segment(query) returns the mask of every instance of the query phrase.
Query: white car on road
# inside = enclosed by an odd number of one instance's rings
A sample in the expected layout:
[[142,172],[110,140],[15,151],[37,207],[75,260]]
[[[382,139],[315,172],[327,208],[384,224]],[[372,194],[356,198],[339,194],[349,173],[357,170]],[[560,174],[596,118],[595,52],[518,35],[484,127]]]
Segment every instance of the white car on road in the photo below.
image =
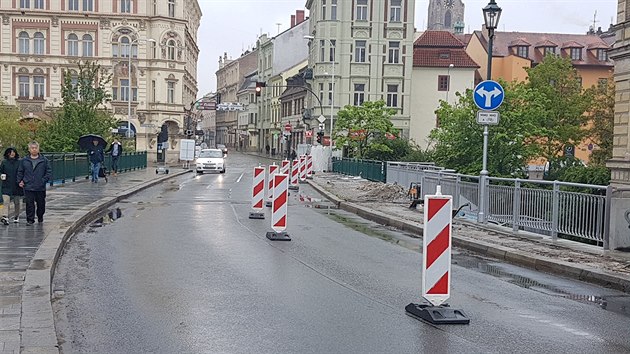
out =
[[196,173],[202,174],[207,171],[225,173],[226,169],[225,161],[223,153],[220,149],[202,149],[199,154],[196,160]]

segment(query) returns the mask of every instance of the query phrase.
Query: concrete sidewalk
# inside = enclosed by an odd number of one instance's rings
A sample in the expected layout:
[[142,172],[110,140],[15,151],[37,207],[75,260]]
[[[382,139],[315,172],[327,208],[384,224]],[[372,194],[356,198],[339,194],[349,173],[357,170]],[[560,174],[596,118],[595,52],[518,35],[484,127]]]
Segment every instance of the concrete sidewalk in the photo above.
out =
[[[554,241],[545,236],[521,232],[515,233],[508,229],[490,225],[482,226],[464,219],[456,218],[453,224],[453,246],[470,250],[480,255],[542,271],[565,276],[606,287],[630,293],[630,253],[615,251],[605,251],[599,247],[561,239]],[[348,196],[353,194],[352,186],[344,183],[344,178],[332,173],[319,173],[312,181],[308,181],[310,185],[339,208],[383,225],[391,226],[421,237],[423,232],[423,215],[421,206],[416,210],[408,209],[409,203],[392,203],[377,201],[348,200]]]
[[178,168],[171,169],[169,174],[156,174],[155,168],[150,168],[120,174],[116,177],[110,176],[108,183],[101,179],[98,184],[89,183],[87,179],[48,188],[47,196],[47,208],[43,223],[27,225],[24,211],[20,216],[20,223],[0,226],[0,354],[35,353],[59,353],[51,303],[51,282],[57,261],[63,251],[63,246],[72,235],[92,219],[101,214],[117,202],[153,185],[188,172]]

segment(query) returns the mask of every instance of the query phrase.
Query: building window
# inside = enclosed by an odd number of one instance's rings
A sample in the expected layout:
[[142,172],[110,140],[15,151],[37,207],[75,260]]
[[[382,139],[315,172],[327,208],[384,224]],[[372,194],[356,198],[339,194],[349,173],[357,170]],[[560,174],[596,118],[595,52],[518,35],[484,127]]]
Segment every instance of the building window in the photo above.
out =
[[390,22],[401,22],[401,20],[402,0],[391,0],[390,11]]
[[29,43],[30,39],[28,33],[24,31],[21,31],[19,35],[19,54],[29,54],[30,49],[29,47]]
[[517,46],[516,48],[516,52],[517,56],[524,58],[528,58],[529,57],[528,53],[529,47],[527,46]]
[[68,35],[67,43],[68,49],[67,55],[71,56],[79,56],[78,43],[78,37],[76,34],[72,33]]
[[93,11],[93,0],[83,0],[83,11]]
[[176,103],[175,102],[175,82],[169,81],[167,84],[167,103],[172,104]]
[[39,55],[43,55],[45,52],[45,40],[44,35],[40,32],[36,32],[34,35],[34,54]]
[[130,53],[130,41],[128,37],[121,37],[120,40],[120,56],[123,57],[129,57]]
[[79,11],[79,0],[68,0],[68,10],[71,11]]
[[543,52],[545,56],[551,54],[551,55],[555,55],[556,53],[556,47],[548,46],[549,47],[544,47]]
[[168,59],[171,60],[175,60],[175,41],[173,40],[169,40],[167,44]]
[[320,0],[322,1],[321,10],[321,20],[326,20],[326,0]]
[[30,0],[20,0],[20,8],[25,9],[30,9]]
[[127,79],[121,79],[120,82],[120,98],[118,98],[122,101],[128,101],[129,99],[129,88],[130,90],[129,84],[129,80]]
[[175,16],[175,0],[169,0],[168,5],[168,16],[174,18]]
[[364,40],[359,40],[355,42],[355,62],[359,62],[362,63],[366,62],[366,41]]
[[36,98],[42,98],[42,100],[45,96],[45,78],[42,76],[34,76],[33,79],[34,93],[33,97]]
[[333,20],[337,20],[337,0],[331,0],[331,12],[330,19]]
[[325,40],[320,40],[320,62],[325,62]]
[[387,85],[387,106],[390,107],[398,107],[398,85]]
[[44,9],[44,0],[34,0],[34,8],[37,9]]
[[151,86],[152,92],[151,101],[154,102],[156,101],[156,81],[154,80],[152,80]]
[[123,13],[130,13],[131,11],[131,1],[133,0],[119,0],[120,2],[120,12]]
[[29,76],[24,75],[20,75],[18,78],[19,86],[19,97],[22,98],[29,98],[30,94],[30,90],[29,81],[30,80]]
[[150,42],[151,44],[151,46],[152,58],[155,59],[157,58],[157,43],[153,41],[154,42]]
[[153,15],[156,16],[158,15],[157,2],[157,0],[153,0]]
[[582,60],[582,49],[580,48],[570,48],[570,51],[571,59],[577,61]]
[[450,87],[450,75],[442,75],[438,76],[438,91],[448,91]]
[[361,21],[366,21],[368,17],[367,15],[368,9],[368,0],[357,0],[356,11],[356,20]]
[[597,52],[597,56],[599,61],[608,61],[608,57],[607,50],[605,49],[598,49]]
[[334,62],[335,60],[336,42],[336,40],[331,40],[331,45],[329,49],[330,62]]
[[391,63],[396,64],[400,62],[400,42],[389,42],[389,51],[388,62]]
[[319,96],[320,102],[324,100],[324,85],[323,83],[319,83]]
[[83,56],[90,57],[94,56],[93,55],[93,39],[91,35],[90,34],[86,34],[82,36],[83,50]]
[[334,87],[333,83],[329,83],[328,86],[328,105],[332,105],[333,103],[333,93]]
[[354,106],[360,106],[364,103],[365,99],[365,84],[354,84]]

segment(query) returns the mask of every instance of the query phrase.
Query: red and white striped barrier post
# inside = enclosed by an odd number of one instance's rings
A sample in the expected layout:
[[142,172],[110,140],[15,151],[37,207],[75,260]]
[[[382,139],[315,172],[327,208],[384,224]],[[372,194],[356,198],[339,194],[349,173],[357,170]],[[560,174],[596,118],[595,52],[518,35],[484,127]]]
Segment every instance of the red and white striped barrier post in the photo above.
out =
[[264,209],[265,189],[265,167],[259,166],[254,168],[253,180],[252,201],[252,208],[254,211],[249,214],[249,219],[264,219],[265,217],[262,211]]
[[299,166],[300,166],[299,173],[299,178],[301,182],[304,182],[306,179],[306,155],[302,155],[298,158],[300,159]]
[[271,165],[269,165],[268,173],[268,177],[267,200],[266,205],[267,207],[271,207],[272,202],[273,198],[273,193],[274,181],[273,177],[278,171],[278,167],[275,163]]
[[313,168],[314,170],[312,155],[308,155],[306,156],[307,160],[306,163],[307,167],[306,169],[307,174],[306,178],[311,179],[313,178],[314,173]]
[[288,195],[289,175],[285,174],[274,174],[273,200],[271,222],[271,226],[274,231],[266,233],[266,237],[270,240],[275,241],[291,241],[291,239],[286,232],[287,227]]
[[435,324],[469,324],[470,320],[463,311],[449,307],[445,303],[450,297],[451,275],[452,215],[452,196],[441,195],[441,186],[437,186],[437,195],[425,196],[424,207],[423,261],[422,270],[422,296],[427,302],[420,304],[409,304],[406,308],[407,313],[414,317]]
[[299,188],[299,160],[296,159],[292,161],[290,180],[290,184],[289,189],[294,190],[298,190]]
[[285,174],[290,175],[290,161],[288,160],[283,160],[281,163],[280,172],[281,174]]

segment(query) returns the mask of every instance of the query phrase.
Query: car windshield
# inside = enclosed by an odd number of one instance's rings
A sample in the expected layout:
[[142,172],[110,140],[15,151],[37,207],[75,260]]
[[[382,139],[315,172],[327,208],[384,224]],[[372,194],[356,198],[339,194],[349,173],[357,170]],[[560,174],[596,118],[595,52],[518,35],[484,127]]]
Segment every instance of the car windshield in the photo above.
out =
[[223,157],[223,153],[219,150],[202,150],[199,155],[199,158],[219,158]]

